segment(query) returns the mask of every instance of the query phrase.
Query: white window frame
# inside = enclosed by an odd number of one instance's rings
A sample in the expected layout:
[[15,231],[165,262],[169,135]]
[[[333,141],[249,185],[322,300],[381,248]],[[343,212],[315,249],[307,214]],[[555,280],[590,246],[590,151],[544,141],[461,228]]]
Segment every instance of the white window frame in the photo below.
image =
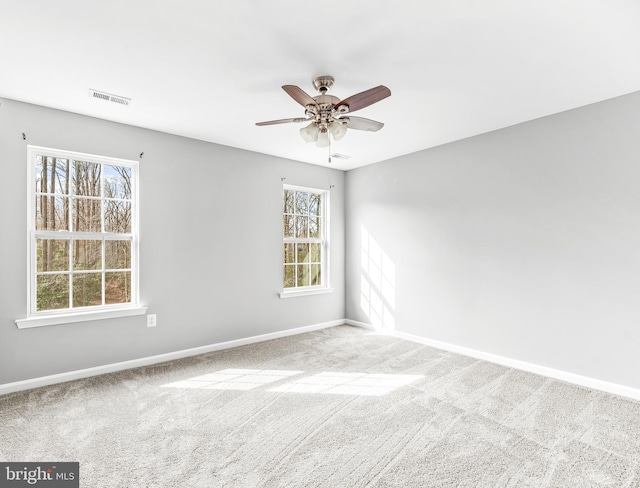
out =
[[[312,193],[321,195],[321,236],[319,239],[315,238],[307,238],[285,237],[284,231],[282,218],[285,212],[281,212],[281,230],[283,241],[281,248],[281,259],[283,274],[281,277],[282,285],[282,292],[279,293],[280,298],[287,298],[328,293],[333,291],[330,285],[330,191],[322,189],[300,186],[284,184],[282,194],[281,202],[284,203],[285,190]],[[321,277],[322,283],[318,285],[304,286],[284,288],[284,244],[289,243],[321,243]]]
[[[27,208],[28,239],[27,280],[27,318],[15,320],[18,328],[26,328],[136,315],[146,314],[146,307],[141,306],[139,300],[139,249],[138,226],[138,161],[122,159],[29,145],[27,149],[27,193],[28,197]],[[130,168],[132,173],[131,204],[131,234],[123,234],[102,232],[83,232],[64,230],[56,231],[36,230],[36,159],[38,155],[55,157]],[[101,305],[38,311],[36,309],[36,278],[37,274],[36,249],[37,238],[59,238],[96,239],[102,241],[104,261],[104,240],[126,240],[131,242],[131,302],[124,304],[105,304]],[[102,273],[105,271],[103,262]],[[70,288],[69,294],[74,293]],[[100,199],[105,199],[104,194]]]

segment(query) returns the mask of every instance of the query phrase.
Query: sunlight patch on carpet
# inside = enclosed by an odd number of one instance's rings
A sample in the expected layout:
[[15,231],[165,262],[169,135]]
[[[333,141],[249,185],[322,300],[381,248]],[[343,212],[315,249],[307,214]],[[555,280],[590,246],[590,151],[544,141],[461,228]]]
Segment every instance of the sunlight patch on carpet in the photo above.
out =
[[307,393],[377,396],[385,395],[396,389],[414,382],[424,377],[420,375],[371,374],[360,373],[324,372],[305,377],[268,390],[273,392]]
[[[296,380],[287,382],[266,391],[272,392],[322,394],[360,395],[367,396],[382,396],[423,378],[421,375],[376,374],[331,372],[322,372],[305,376]],[[306,371],[277,370],[238,369],[226,369],[220,371],[162,385],[166,388],[225,390],[250,390],[280,381],[286,380],[294,376],[302,374]]]
[[215,373],[207,374],[164,385],[162,387],[174,388],[228,390],[249,390],[303,373],[303,371],[275,370],[239,369],[225,369]]

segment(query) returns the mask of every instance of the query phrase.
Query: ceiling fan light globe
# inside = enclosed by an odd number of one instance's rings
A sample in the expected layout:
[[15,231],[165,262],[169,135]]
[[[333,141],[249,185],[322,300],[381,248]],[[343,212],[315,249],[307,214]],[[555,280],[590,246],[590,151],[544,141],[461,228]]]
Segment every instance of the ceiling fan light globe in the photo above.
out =
[[316,143],[317,147],[328,147],[330,146],[330,142],[329,135],[327,131],[320,131],[318,135],[317,141]]
[[301,136],[307,143],[312,142],[317,142],[318,138],[319,131],[317,125],[314,123],[312,123],[305,127],[299,130]]
[[329,126],[329,130],[335,141],[342,139],[345,135],[347,131],[347,126],[339,122],[332,122]]

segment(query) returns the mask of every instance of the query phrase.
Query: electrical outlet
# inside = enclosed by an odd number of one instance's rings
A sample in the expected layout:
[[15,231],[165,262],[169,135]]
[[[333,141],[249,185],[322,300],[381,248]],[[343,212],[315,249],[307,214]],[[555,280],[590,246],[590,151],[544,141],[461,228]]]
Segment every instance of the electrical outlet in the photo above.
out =
[[148,314],[147,317],[147,327],[156,327],[156,314]]

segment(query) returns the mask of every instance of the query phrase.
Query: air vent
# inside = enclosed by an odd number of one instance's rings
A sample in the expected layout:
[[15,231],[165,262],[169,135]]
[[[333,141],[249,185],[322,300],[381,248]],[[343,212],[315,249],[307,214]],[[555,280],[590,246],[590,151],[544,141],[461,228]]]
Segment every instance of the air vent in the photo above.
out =
[[131,103],[131,99],[124,97],[111,94],[105,92],[101,92],[96,90],[90,89],[89,91],[89,95],[91,98],[95,98],[127,106]]
[[333,153],[335,154],[331,154],[331,158],[340,159],[349,159],[352,157],[350,156],[338,153]]

